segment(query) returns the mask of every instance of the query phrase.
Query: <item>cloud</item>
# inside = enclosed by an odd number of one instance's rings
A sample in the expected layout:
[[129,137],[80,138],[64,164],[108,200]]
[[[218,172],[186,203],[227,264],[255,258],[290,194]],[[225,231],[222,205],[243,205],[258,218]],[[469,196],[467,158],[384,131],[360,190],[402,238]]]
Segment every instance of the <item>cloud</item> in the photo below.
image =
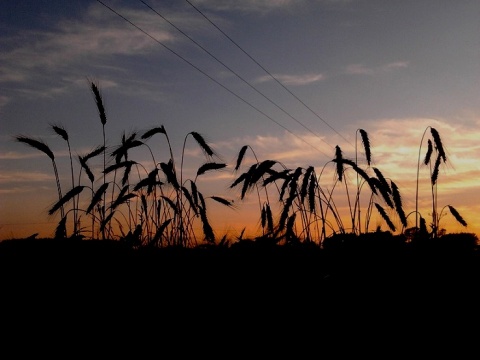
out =
[[[431,195],[430,168],[422,164],[426,151],[426,141],[431,137],[430,126],[437,130],[447,153],[447,162],[441,166],[438,182],[439,207],[451,205],[461,210],[468,209],[464,216],[468,222],[472,222],[472,230],[480,229],[480,224],[474,224],[475,219],[474,214],[480,213],[480,204],[472,202],[472,194],[478,193],[478,178],[480,174],[480,166],[478,162],[480,130],[478,120],[469,120],[450,122],[445,119],[413,118],[395,119],[372,119],[359,125],[369,134],[373,161],[371,166],[379,169],[385,177],[395,182],[399,188],[403,197],[406,211],[415,210],[415,202],[417,179],[417,166],[420,166],[418,175],[419,185],[419,202],[423,214],[431,213]],[[321,149],[328,155],[322,155],[293,135],[286,132],[279,136],[260,136],[232,139],[216,145],[220,148],[229,147],[237,152],[245,144],[251,145],[259,162],[268,159],[282,163],[286,168],[293,169],[300,167],[314,166],[317,174],[321,174],[321,185],[331,189],[335,178],[331,161],[334,156],[334,150],[327,147]],[[360,141],[357,155],[354,148],[348,144],[341,146],[345,158],[354,160],[358,158],[357,162],[362,169],[368,169],[370,175],[374,175],[372,169],[367,166],[363,153],[363,147]],[[312,144],[319,144],[319,138],[309,134],[298,134],[306,141]],[[244,164],[240,171],[244,172],[256,159],[247,152]],[[337,135],[328,138],[330,142],[341,144],[345,142]],[[359,124],[356,124],[348,138],[353,139]],[[449,229],[449,220],[445,220]]]
[[346,72],[347,74],[358,75],[369,75],[373,74],[374,71],[373,70],[368,68],[361,64],[351,64],[346,67]]
[[[150,35],[151,38],[102,6],[97,4],[88,8],[81,20],[61,20],[56,24],[55,31],[26,30],[12,37],[2,39],[7,49],[0,54],[0,82],[25,82],[36,76],[54,71],[67,70],[74,66],[85,66],[85,64],[101,65],[103,60],[116,55],[134,56],[147,54],[160,49],[158,42],[166,44],[177,42],[180,38],[167,23],[161,20],[158,15],[149,10],[142,11],[125,8],[120,8],[116,10]],[[189,28],[193,25],[186,16],[175,20],[183,26]]]
[[234,0],[201,0],[196,2],[202,7],[208,8],[209,10],[222,11],[229,11],[252,12],[268,12],[273,10],[280,9],[288,8],[295,4],[300,2],[297,0],[272,0],[268,1],[260,0],[244,0],[240,1]]
[[19,160],[37,158],[41,157],[45,157],[45,154],[42,153],[38,151],[34,152],[24,153],[20,153],[12,151],[11,151],[4,153],[0,153],[0,160]]
[[2,95],[0,95],[0,109],[4,106],[9,102],[10,102],[10,98],[6,96]]
[[362,64],[351,64],[346,66],[345,71],[346,74],[355,75],[375,75],[381,73],[388,72],[400,69],[406,68],[409,66],[409,62],[405,61],[396,61],[394,62],[385,64],[381,66],[373,68],[368,67]]
[[[317,82],[325,80],[325,75],[321,74],[315,74],[293,75],[279,74],[275,74],[274,77],[279,81],[285,85],[299,86],[308,85]],[[266,75],[255,79],[257,83],[265,82],[274,80],[270,75]]]
[[[356,129],[361,128],[367,132],[370,140],[373,161],[372,166],[377,167],[387,176],[391,177],[398,185],[404,187],[411,198],[414,192],[418,163],[422,161],[426,150],[426,140],[430,137],[429,126],[438,130],[447,153],[447,163],[441,168],[440,183],[444,192],[456,191],[458,178],[462,179],[465,189],[474,190],[475,183],[471,176],[480,172],[478,161],[480,129],[479,120],[471,119],[462,121],[458,119],[453,123],[443,119],[421,118],[410,118],[394,119],[374,119],[357,124],[343,131],[350,143],[355,144]],[[240,149],[245,145],[251,146],[245,155],[244,166],[249,166],[254,162],[268,159],[277,161],[289,168],[315,166],[318,172],[334,158],[334,147],[325,142],[325,138],[316,136],[310,133],[295,133],[284,132],[279,135],[259,135],[229,139],[209,144],[215,149],[228,165],[224,172],[215,172],[215,176],[224,178],[233,168]],[[185,150],[185,160],[184,168],[186,177],[193,177],[197,169],[205,160],[203,153],[193,141]],[[337,134],[327,136],[329,144],[339,144],[346,158],[357,159],[361,167],[366,167],[361,142],[356,155],[355,149]],[[1,160],[23,159],[27,157],[45,157],[43,153],[30,151],[27,155],[15,152],[4,153],[0,155]],[[429,168],[421,165],[420,172],[421,178],[428,184]],[[424,135],[424,141],[421,145],[422,137]],[[67,152],[61,156],[68,156]]]
[[54,177],[52,175],[40,172],[15,171],[9,171],[7,172],[2,172],[0,175],[0,184],[8,183],[10,184],[27,183],[53,181]]
[[407,68],[409,64],[408,62],[404,61],[396,61],[398,62],[393,62],[385,65],[381,67],[382,70],[387,71],[391,71],[396,69]]
[[200,7],[207,8],[214,11],[235,12],[239,12],[258,13],[262,14],[277,10],[286,10],[290,11],[301,8],[307,5],[315,5],[319,4],[332,5],[344,5],[349,3],[353,0],[317,0],[313,1],[295,0],[271,0],[267,1],[263,0],[244,0],[240,1],[236,0],[198,0],[194,2],[200,6]]

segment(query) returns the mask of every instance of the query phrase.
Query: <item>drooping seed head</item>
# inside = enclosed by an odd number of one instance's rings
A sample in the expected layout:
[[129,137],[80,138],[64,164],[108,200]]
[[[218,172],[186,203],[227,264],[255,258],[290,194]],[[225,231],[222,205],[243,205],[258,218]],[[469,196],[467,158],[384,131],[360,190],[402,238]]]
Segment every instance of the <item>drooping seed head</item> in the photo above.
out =
[[55,132],[57,134],[61,137],[66,141],[68,142],[69,141],[69,137],[67,132],[63,126],[57,125],[51,125],[52,128]]
[[95,82],[91,82],[91,89],[94,95],[95,100],[102,125],[105,125],[107,120],[106,118],[106,114],[103,102],[103,99],[98,86]]
[[371,148],[369,139],[368,135],[366,131],[362,129],[359,130],[361,136],[362,142],[364,146],[365,154],[368,166],[369,165],[371,164]]
[[53,153],[46,143],[40,140],[33,139],[25,136],[16,136],[15,139],[19,142],[24,143],[36,149],[41,151],[47,155],[53,162],[55,158],[55,157]]

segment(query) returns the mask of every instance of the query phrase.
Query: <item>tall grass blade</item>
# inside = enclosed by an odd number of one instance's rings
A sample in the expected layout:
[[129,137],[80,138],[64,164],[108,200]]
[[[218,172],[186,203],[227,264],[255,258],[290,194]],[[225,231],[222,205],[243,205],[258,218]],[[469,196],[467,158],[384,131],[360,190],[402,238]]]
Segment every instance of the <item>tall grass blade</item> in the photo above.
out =
[[111,154],[112,157],[115,157],[116,162],[121,162],[123,157],[126,160],[128,160],[128,152],[130,149],[144,145],[143,141],[137,140],[128,140],[124,142],[114,150]]
[[193,201],[193,202],[195,205],[195,207],[198,207],[198,189],[195,183],[196,182],[190,181],[191,187],[191,193]]
[[235,168],[234,170],[237,171],[240,167],[245,155],[246,151],[248,148],[247,144],[246,146],[245,144],[240,150],[238,155],[237,158]]
[[[343,164],[346,164],[352,167],[355,171],[358,174],[367,182],[374,193],[376,193],[375,189],[374,191],[375,185],[372,180],[376,179],[374,178],[370,178],[370,176],[353,161],[348,159],[341,159],[340,161],[342,164],[341,168],[343,173]],[[334,158],[334,162],[338,162],[338,160]],[[337,166],[338,168],[338,163]]]
[[382,217],[386,222],[392,232],[395,232],[396,229],[394,225],[390,219],[388,215],[381,205],[377,204],[379,203],[374,203],[375,206]]
[[162,195],[161,197],[170,207],[176,214],[179,214],[180,212],[177,206],[174,201],[167,197]]
[[84,160],[87,161],[92,158],[97,156],[101,154],[105,151],[105,146],[99,146],[97,147],[89,153],[84,156],[83,157]]
[[184,195],[190,205],[190,208],[194,211],[195,215],[198,215],[197,205],[199,204],[195,202],[192,196],[186,187],[182,186],[182,188],[181,188]]
[[303,203],[308,193],[309,184],[310,178],[310,176],[314,169],[313,166],[309,166],[305,172],[303,176],[302,183],[300,189],[300,196],[302,203]]
[[421,217],[420,218],[420,222],[419,235],[423,237],[428,236],[428,232],[426,224],[426,222],[425,218]]
[[438,153],[444,163],[447,161],[446,155],[440,136],[438,132],[435,128],[430,128],[431,133],[434,140],[434,143]]
[[286,224],[286,222],[289,216],[289,212],[291,207],[292,206],[294,197],[290,196],[285,202],[285,203],[282,210],[278,224],[278,230],[280,231],[284,229]]
[[371,178],[370,181],[375,184],[375,187],[379,190],[382,197],[387,205],[391,208],[395,207],[392,201],[392,200],[388,191],[389,190],[389,186],[387,185],[388,188],[386,188],[384,184],[379,180],[376,178]]
[[213,229],[210,224],[208,220],[208,218],[206,214],[206,211],[202,209],[200,212],[200,216],[202,221],[204,235],[206,240],[211,243],[215,243],[215,237]]
[[253,186],[255,185],[251,180],[253,175],[255,172],[258,165],[259,164],[253,164],[249,169],[247,173],[245,173],[245,176],[243,180],[243,184],[241,192],[241,199],[244,199],[248,190]]
[[267,203],[265,207],[266,213],[266,215],[267,227],[270,233],[273,233],[273,227],[274,229],[273,221],[273,217],[270,205]]
[[[106,228],[106,227],[111,221],[115,213],[115,211],[112,211],[101,221],[100,226],[100,231],[101,231],[103,235],[103,233]],[[125,237],[129,234],[123,236],[125,236]],[[101,209],[98,210],[101,211]]]
[[382,185],[385,189],[386,192],[391,193],[391,190],[389,185],[387,181],[379,169],[375,167],[373,167],[373,169],[378,179]]
[[151,240],[148,245],[151,246],[158,246],[158,244],[162,237],[164,232],[167,227],[171,222],[174,219],[170,218],[166,220],[158,227],[158,228],[154,236]]
[[66,224],[67,216],[63,216],[59,222],[55,230],[55,233],[54,238],[57,239],[63,239],[67,237]]
[[91,201],[87,209],[86,213],[89,214],[93,209],[102,199],[102,197],[104,194],[109,185],[109,183],[103,183],[95,193],[93,196]]
[[205,201],[202,194],[199,192],[198,194],[201,205],[199,209],[200,209],[200,216],[202,224],[205,240],[213,244],[215,241],[215,237],[213,229],[210,224],[207,215]]
[[99,88],[95,82],[91,82],[91,89],[94,95],[95,100],[97,107],[98,112],[102,125],[105,125],[107,121],[105,109],[103,102],[103,99],[101,94]]
[[104,173],[107,174],[113,171],[117,170],[124,167],[124,171],[121,182],[123,187],[128,182],[128,178],[130,174],[132,166],[138,163],[136,162],[131,160],[127,160],[125,161],[121,161],[114,164],[108,167],[104,170]]
[[254,171],[252,171],[251,175],[250,182],[252,185],[256,183],[272,166],[276,164],[276,161],[270,160],[264,160],[259,164],[255,167]]
[[122,161],[109,166],[105,168],[104,173],[107,174],[111,172],[119,169],[125,167],[130,167],[135,164],[137,164],[137,162],[130,160],[126,160],[128,161]]
[[266,226],[267,221],[266,212],[266,206],[264,205],[261,210],[261,224],[262,228],[265,228]]
[[137,197],[137,195],[133,193],[130,193],[125,195],[119,196],[117,198],[111,206],[112,211],[113,210],[117,208],[119,206],[125,203],[131,199]]
[[203,136],[201,135],[197,132],[191,132],[191,134],[194,138],[198,144],[201,148],[204,153],[209,156],[213,156],[215,153],[211,148],[206,142]]
[[48,212],[49,215],[52,215],[57,211],[62,208],[65,204],[76,196],[81,193],[81,191],[86,187],[84,186],[80,186],[80,185],[75,187],[68,192],[57,202],[56,202]]
[[290,185],[291,187],[290,192],[290,196],[295,196],[298,186],[298,180],[302,174],[303,170],[303,168],[301,167],[297,167],[297,168],[293,174],[292,175]]
[[146,216],[148,213],[148,207],[146,197],[144,194],[141,194],[141,198],[140,196],[142,206],[145,214]]
[[343,165],[343,157],[341,148],[337,145],[335,148],[335,156],[334,161],[336,164],[336,173],[339,181],[341,182],[343,178],[343,170],[344,172]]
[[403,227],[407,228],[407,219],[403,208],[402,199],[398,188],[396,184],[392,181],[391,182],[392,196],[396,211],[399,216],[401,222]]
[[56,134],[60,136],[61,138],[67,142],[69,141],[69,137],[67,132],[63,126],[57,125],[51,125],[52,128]]
[[87,161],[85,157],[79,156],[78,159],[81,166],[83,168],[87,175],[87,176],[92,184],[93,183],[95,178],[93,173],[87,163]]
[[432,186],[435,185],[438,179],[439,172],[439,168],[441,163],[441,157],[442,156],[438,155],[435,162],[431,177],[431,182]]
[[137,191],[144,187],[147,187],[147,194],[151,194],[153,190],[153,188],[157,185],[162,185],[162,182],[158,181],[157,180],[158,171],[160,171],[156,168],[150,172],[147,176],[147,177],[141,180],[135,185],[134,190],[135,191]]
[[246,173],[243,173],[235,179],[229,187],[229,188],[233,188],[239,184],[243,181],[246,181],[247,179],[248,172],[244,172]]
[[170,159],[168,163],[160,163],[160,166],[166,177],[167,178],[167,182],[171,184],[177,190],[181,189],[180,188],[175,172],[172,159]]
[[362,129],[359,130],[361,136],[362,142],[364,147],[367,163],[370,167],[371,161],[371,148],[370,141],[368,135],[366,131]]
[[432,152],[433,154],[433,147],[432,143],[430,139],[428,139],[427,142],[427,150],[423,163],[425,164],[423,165],[428,165],[430,163]]
[[457,210],[452,206],[451,205],[447,205],[451,213],[459,223],[466,227],[467,225],[467,223]]
[[288,175],[285,179],[281,187],[279,196],[279,200],[282,201],[285,195],[287,189],[290,183],[292,178],[292,174],[288,174]]
[[295,243],[299,242],[299,238],[296,236],[295,231],[295,227],[296,213],[294,213],[288,218],[286,226],[286,234],[285,232],[286,237],[286,241],[289,243]]
[[207,172],[208,171],[217,170],[225,168],[228,165],[224,163],[222,163],[209,162],[202,165],[198,168],[197,173],[196,175],[199,176]]
[[229,207],[233,207],[233,204],[231,200],[226,199],[222,197],[216,196],[211,196],[210,198],[213,200],[222,204]]
[[145,132],[141,137],[141,139],[148,139],[152,137],[154,135],[159,133],[166,134],[166,131],[163,125],[159,127],[155,127]]
[[315,211],[315,192],[317,188],[317,180],[315,175],[313,171],[310,175],[310,178],[308,192],[308,201],[310,213]]
[[266,186],[270,183],[274,182],[279,179],[286,179],[290,176],[288,174],[290,173],[291,169],[287,169],[280,171],[280,172],[273,169],[269,169],[268,174],[270,175],[268,178],[264,179],[262,186]]
[[15,139],[19,142],[24,143],[44,153],[54,162],[55,158],[54,154],[47,144],[40,140],[33,139],[25,136],[16,136]]

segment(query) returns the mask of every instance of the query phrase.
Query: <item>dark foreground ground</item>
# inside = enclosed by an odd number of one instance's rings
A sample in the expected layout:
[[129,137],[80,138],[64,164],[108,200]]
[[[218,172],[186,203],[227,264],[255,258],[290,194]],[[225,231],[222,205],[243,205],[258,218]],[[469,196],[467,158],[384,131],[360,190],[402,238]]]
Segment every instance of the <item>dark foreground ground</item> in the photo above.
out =
[[[229,248],[215,247],[147,249],[132,249],[117,241],[26,239],[0,242],[0,271],[2,282],[2,324],[10,324],[19,335],[26,331],[41,333],[53,328],[56,335],[77,332],[95,337],[120,332],[120,336],[149,338],[154,333],[161,332],[164,346],[170,341],[202,339],[203,343],[232,343],[239,355],[254,342],[263,349],[268,348],[272,340],[278,352],[278,345],[307,347],[313,344],[327,346],[331,337],[336,341],[343,339],[352,345],[361,339],[363,347],[356,349],[366,355],[380,351],[379,343],[401,352],[405,344],[414,342],[424,346],[427,353],[430,346],[446,346],[455,348],[478,345],[480,312],[480,254],[476,248],[391,246],[385,247],[362,246],[321,249],[315,246],[262,246],[251,243]],[[339,354],[352,348],[337,348]],[[8,317],[15,319],[12,323],[4,321]]]

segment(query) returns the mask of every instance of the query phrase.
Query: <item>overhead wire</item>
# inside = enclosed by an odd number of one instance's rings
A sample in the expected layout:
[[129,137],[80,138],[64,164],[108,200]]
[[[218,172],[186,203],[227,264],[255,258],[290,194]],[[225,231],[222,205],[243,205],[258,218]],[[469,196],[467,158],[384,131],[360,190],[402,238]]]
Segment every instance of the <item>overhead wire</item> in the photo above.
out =
[[332,126],[316,112],[303,101],[289,89],[269,71],[255,59],[236,42],[217,25],[211,20],[199,9],[188,0],[184,0],[192,7],[212,25],[219,31],[233,44],[255,63],[257,65],[278,84],[285,90],[305,107],[314,115],[332,130],[344,140],[353,147],[355,147],[352,143],[341,134]]
[[116,15],[128,23],[147,36],[167,50],[195,69],[228,92],[270,120],[275,123],[286,131],[325,156],[329,156],[319,149],[304,139],[287,128],[267,114],[254,105],[249,102],[221,83],[207,73],[172,49],[160,41],[149,33],[115,10],[100,0],[95,0]]
[[160,17],[167,22],[178,31],[210,56],[238,78],[268,101],[279,109],[285,114],[295,121],[308,131],[325,143],[333,149],[334,147],[326,141],[320,136],[296,118],[289,113],[283,108],[268,97],[248,81],[232,69],[219,59],[203,46],[187,34],[166,18],[155,9],[144,1],[142,0],[138,0]]

